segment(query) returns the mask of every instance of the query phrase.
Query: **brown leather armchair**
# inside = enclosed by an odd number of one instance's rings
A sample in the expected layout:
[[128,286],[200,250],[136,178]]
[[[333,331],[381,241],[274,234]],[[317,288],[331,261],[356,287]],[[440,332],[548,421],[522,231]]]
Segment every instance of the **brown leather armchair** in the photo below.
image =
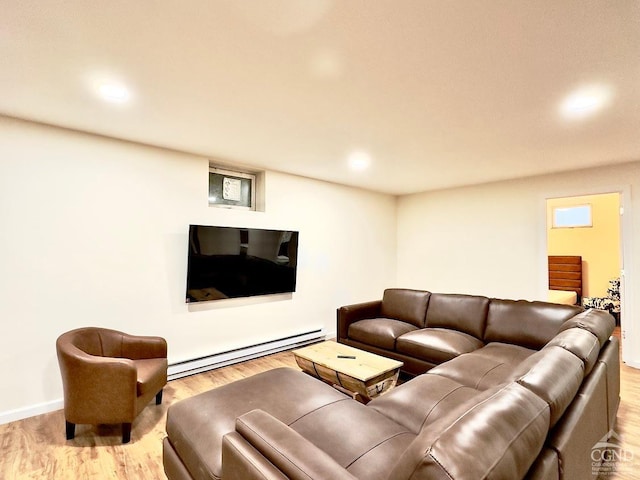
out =
[[136,336],[104,328],[88,327],[74,330],[63,334],[57,339],[56,349],[63,382],[66,435],[67,440],[75,438],[75,424],[122,424],[122,443],[130,442],[132,422],[155,395],[157,406],[162,402],[162,390],[167,381],[167,343],[162,337]]

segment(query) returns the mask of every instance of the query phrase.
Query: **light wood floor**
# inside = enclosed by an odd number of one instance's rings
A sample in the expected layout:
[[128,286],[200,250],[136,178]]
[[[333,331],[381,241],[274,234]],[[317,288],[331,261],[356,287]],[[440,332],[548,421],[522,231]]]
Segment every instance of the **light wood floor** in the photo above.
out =
[[[291,352],[283,352],[259,359],[169,382],[165,389],[163,405],[157,406],[152,402],[139,416],[133,425],[131,443],[122,446],[119,427],[78,425],[74,441],[66,441],[64,431],[64,419],[62,411],[53,412],[0,426],[0,480],[45,479],[67,480],[88,479],[104,480],[113,479],[139,480],[166,479],[162,465],[162,440],[165,435],[165,420],[168,406],[175,402],[224,384],[270,369],[285,366],[297,368]],[[636,454],[632,465],[636,468],[606,478],[621,480],[640,480],[640,370],[633,369],[623,364],[621,368],[621,400],[616,431],[621,437],[624,448]]]
[[162,440],[166,435],[165,430],[166,412],[170,404],[218,386],[264,371],[283,366],[298,368],[291,352],[284,352],[240,364],[172,381],[165,387],[162,405],[158,406],[152,401],[141,413],[133,424],[131,442],[125,445],[121,445],[121,429],[117,426],[103,426],[77,425],[75,440],[66,441],[64,427],[64,416],[62,410],[14,422],[0,426],[0,480],[44,479],[67,480],[111,480],[137,480],[166,479],[162,464]]

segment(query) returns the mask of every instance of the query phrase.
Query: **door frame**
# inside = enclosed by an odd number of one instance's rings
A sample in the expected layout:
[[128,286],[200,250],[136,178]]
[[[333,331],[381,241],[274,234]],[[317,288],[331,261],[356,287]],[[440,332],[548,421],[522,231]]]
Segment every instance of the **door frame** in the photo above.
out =
[[622,358],[623,362],[636,368],[640,368],[640,362],[634,360],[629,354],[634,350],[629,346],[636,344],[634,322],[629,320],[635,318],[635,313],[630,310],[633,303],[631,296],[633,295],[635,282],[634,274],[631,270],[632,263],[632,237],[631,186],[627,185],[607,187],[598,187],[572,188],[548,193],[543,195],[540,204],[541,215],[540,244],[542,246],[539,263],[540,267],[540,298],[546,298],[548,287],[548,257],[547,220],[547,201],[551,199],[616,193],[620,193],[620,206],[623,212],[620,219],[621,265],[621,283],[620,287],[621,301],[621,330]]

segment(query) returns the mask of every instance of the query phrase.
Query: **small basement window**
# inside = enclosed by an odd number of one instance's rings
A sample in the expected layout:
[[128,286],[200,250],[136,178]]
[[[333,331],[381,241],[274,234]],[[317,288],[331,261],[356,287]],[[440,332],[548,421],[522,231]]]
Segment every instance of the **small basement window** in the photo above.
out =
[[209,173],[209,185],[208,200],[210,206],[249,210],[256,210],[256,175],[251,173],[222,169],[214,166],[210,166]]
[[590,204],[585,205],[581,205],[565,207],[555,207],[553,210],[553,228],[569,228],[592,227],[592,209]]

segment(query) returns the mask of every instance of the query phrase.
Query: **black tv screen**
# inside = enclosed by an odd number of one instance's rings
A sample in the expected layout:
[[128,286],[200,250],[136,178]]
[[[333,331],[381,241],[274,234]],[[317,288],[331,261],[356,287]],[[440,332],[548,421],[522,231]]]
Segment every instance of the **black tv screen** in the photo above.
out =
[[296,271],[299,233],[294,231],[194,225],[190,225],[189,233],[186,299],[188,303],[231,298],[294,292],[296,287]]

